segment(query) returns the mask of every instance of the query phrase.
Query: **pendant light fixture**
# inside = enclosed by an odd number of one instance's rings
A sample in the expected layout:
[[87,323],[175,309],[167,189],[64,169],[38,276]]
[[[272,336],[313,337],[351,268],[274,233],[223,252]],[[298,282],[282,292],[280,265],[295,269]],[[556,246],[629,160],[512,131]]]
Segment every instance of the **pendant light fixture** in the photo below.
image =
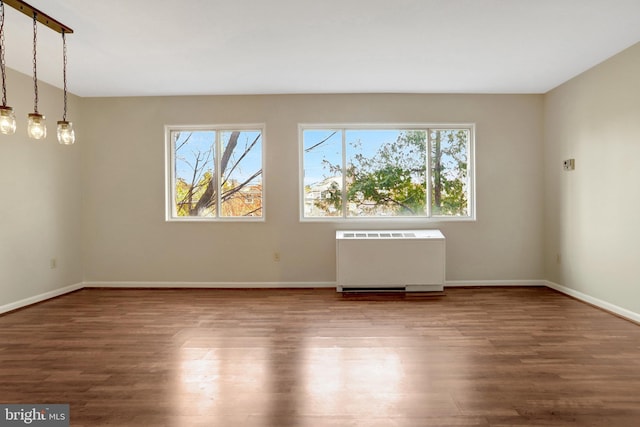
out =
[[38,92],[37,69],[37,14],[34,10],[33,17],[33,70],[34,92],[34,112],[29,114],[28,115],[28,123],[27,132],[29,137],[37,140],[46,138],[46,131],[45,116],[38,112]]
[[0,133],[10,135],[15,133],[16,125],[15,114],[13,108],[6,105],[6,81],[5,58],[4,31],[5,14],[4,5],[4,1],[0,0],[0,70],[2,81],[2,106],[0,106]]
[[66,40],[66,34],[70,34],[74,31],[69,27],[35,8],[22,0],[0,0],[0,72],[2,80],[2,104],[0,108],[0,134],[15,134],[16,126],[14,109],[6,105],[6,81],[4,36],[5,10],[5,3],[33,19],[33,72],[34,94],[34,112],[28,115],[27,133],[30,138],[38,140],[46,138],[47,131],[45,123],[45,116],[38,112],[38,100],[39,102],[37,71],[37,26],[38,22],[57,32],[62,34],[63,48],[64,109],[62,121],[58,121],[57,132],[58,139],[61,144],[69,145],[75,143],[75,136],[72,123],[67,121],[67,90],[66,67],[67,63]]
[[62,29],[63,59],[63,101],[64,105],[63,112],[63,120],[57,122],[57,137],[60,144],[67,145],[72,145],[75,141],[75,134],[72,123],[67,120],[67,80],[66,76],[67,54],[65,33]]

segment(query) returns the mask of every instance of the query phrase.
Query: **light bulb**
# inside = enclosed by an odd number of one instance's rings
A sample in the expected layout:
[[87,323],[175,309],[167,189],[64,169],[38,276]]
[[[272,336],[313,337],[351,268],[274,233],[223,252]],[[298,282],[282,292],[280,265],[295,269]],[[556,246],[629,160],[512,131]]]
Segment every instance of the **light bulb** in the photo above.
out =
[[13,108],[5,106],[0,106],[0,133],[8,135],[14,134],[16,129],[16,125],[15,114]]
[[29,137],[37,140],[46,138],[46,133],[45,118],[43,115],[36,113],[29,113],[28,116],[28,123],[27,132]]
[[63,121],[57,121],[57,136],[59,143],[65,145],[69,145],[74,144],[75,140],[75,133],[71,122]]

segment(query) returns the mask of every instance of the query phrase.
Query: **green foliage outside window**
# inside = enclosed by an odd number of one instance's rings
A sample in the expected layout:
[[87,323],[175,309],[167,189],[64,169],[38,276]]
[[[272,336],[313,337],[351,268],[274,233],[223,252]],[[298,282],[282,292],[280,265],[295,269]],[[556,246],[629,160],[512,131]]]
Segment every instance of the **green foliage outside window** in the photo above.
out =
[[[331,152],[321,156],[313,155],[313,151],[322,149],[322,141],[330,141],[326,133],[317,130],[303,131],[305,151],[304,164],[305,171],[305,217],[337,216],[329,212],[340,212],[347,217],[412,216],[453,216],[464,217],[469,216],[469,186],[468,166],[471,134],[469,128],[455,129],[445,129],[394,130],[352,130],[330,131],[342,136],[346,162],[343,166],[342,153]],[[318,170],[320,163],[324,175],[307,179],[307,168]],[[342,187],[341,173],[344,173],[344,193]],[[306,182],[314,178],[319,180],[315,182]],[[313,191],[320,186],[322,191]],[[427,198],[428,186],[431,192]],[[343,200],[346,204],[343,212]]]

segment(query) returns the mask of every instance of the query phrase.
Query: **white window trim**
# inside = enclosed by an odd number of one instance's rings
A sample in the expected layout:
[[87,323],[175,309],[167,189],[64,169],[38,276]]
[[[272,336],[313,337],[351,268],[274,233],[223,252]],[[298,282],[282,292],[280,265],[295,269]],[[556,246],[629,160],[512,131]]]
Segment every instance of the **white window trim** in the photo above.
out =
[[[266,167],[266,125],[263,123],[252,123],[248,124],[179,125],[164,125],[165,141],[165,222],[266,222],[266,202],[265,198],[266,194],[266,175],[265,171]],[[259,217],[223,217],[219,216],[213,217],[178,217],[175,211],[174,194],[176,185],[174,172],[175,170],[175,144],[171,137],[172,131],[204,131],[202,130],[218,131],[232,131],[236,130],[240,131],[259,130],[261,133],[261,152],[262,172],[261,176],[262,186],[262,215]],[[219,173],[219,168],[220,156],[216,152],[216,173]]]
[[[298,123],[299,179],[298,198],[299,222],[318,222],[347,223],[351,224],[355,222],[370,223],[376,222],[387,224],[395,222],[403,224],[415,224],[453,222],[472,222],[477,221],[476,212],[475,146],[476,124],[472,123]],[[310,129],[343,131],[348,130],[416,130],[439,129],[470,129],[468,160],[469,198],[468,203],[469,215],[464,217],[448,216],[431,216],[431,202],[430,179],[427,179],[427,210],[428,216],[364,217],[350,217],[346,216],[332,217],[304,217],[304,155],[303,132]],[[345,163],[345,149],[342,153],[343,166]],[[430,150],[428,150],[429,166],[431,161]]]

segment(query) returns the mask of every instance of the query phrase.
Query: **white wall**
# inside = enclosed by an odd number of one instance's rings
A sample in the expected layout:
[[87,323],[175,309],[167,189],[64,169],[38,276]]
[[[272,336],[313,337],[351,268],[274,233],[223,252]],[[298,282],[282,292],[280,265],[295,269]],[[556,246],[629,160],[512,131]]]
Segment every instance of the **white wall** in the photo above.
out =
[[[56,137],[56,121],[62,119],[62,92],[39,81],[39,111],[47,117],[48,137],[43,141],[30,140],[26,135],[27,114],[33,112],[33,85],[31,77],[7,69],[7,104],[13,107],[16,112],[18,129],[14,135],[9,136],[0,134],[0,187],[2,191],[0,206],[0,312],[13,303],[82,282],[81,226],[81,198],[80,153],[84,135],[82,130],[77,131],[79,144],[72,146],[59,146]],[[69,120],[81,122],[77,114],[77,97],[69,96]],[[50,258],[57,258],[57,269],[50,269]]]
[[[632,47],[548,93],[545,97],[545,187],[546,199],[545,222],[545,271],[549,281],[640,314],[640,222],[637,217],[640,210],[640,166],[640,43]],[[572,172],[562,172],[562,160],[575,157],[576,167]]]
[[[82,99],[83,119],[87,137],[83,138],[84,262],[85,280],[89,282],[242,282],[323,283],[335,281],[335,230],[349,225],[333,223],[300,223],[298,219],[298,123],[399,122],[476,122],[477,222],[461,223],[412,223],[409,227],[440,227],[447,237],[447,280],[515,280],[544,279],[543,250],[542,104],[542,95],[283,95],[278,96],[229,96],[114,98]],[[266,223],[165,223],[164,218],[164,124],[257,123],[266,123]],[[390,227],[389,222],[363,223],[359,227]],[[281,261],[276,263],[271,256],[275,250],[281,253]],[[394,228],[407,226],[396,222]]]
[[[298,218],[298,122],[476,122],[477,221],[461,223],[411,223],[411,227],[439,227],[447,236],[447,281],[547,279],[567,289],[640,314],[640,288],[638,280],[640,225],[636,218],[640,205],[636,184],[639,180],[640,136],[640,43],[544,95],[319,95],[170,97],[70,99],[70,118],[75,122],[79,144],[63,148],[55,141],[55,121],[61,117],[61,90],[40,83],[40,110],[47,114],[50,134],[45,142],[30,141],[25,134],[26,114],[32,110],[32,83],[30,77],[8,70],[9,104],[17,110],[19,129],[15,136],[0,135],[0,184],[5,191],[0,208],[0,309],[83,282],[241,282],[328,283],[335,281],[334,230],[350,226],[343,223],[299,223]],[[164,124],[240,123],[266,122],[266,223],[165,223],[164,218]],[[364,223],[361,228],[403,228],[403,223]],[[563,173],[561,166],[563,158],[576,158],[576,171]],[[272,260],[273,250],[282,253],[279,264]],[[48,262],[55,257],[59,267],[51,269]]]

